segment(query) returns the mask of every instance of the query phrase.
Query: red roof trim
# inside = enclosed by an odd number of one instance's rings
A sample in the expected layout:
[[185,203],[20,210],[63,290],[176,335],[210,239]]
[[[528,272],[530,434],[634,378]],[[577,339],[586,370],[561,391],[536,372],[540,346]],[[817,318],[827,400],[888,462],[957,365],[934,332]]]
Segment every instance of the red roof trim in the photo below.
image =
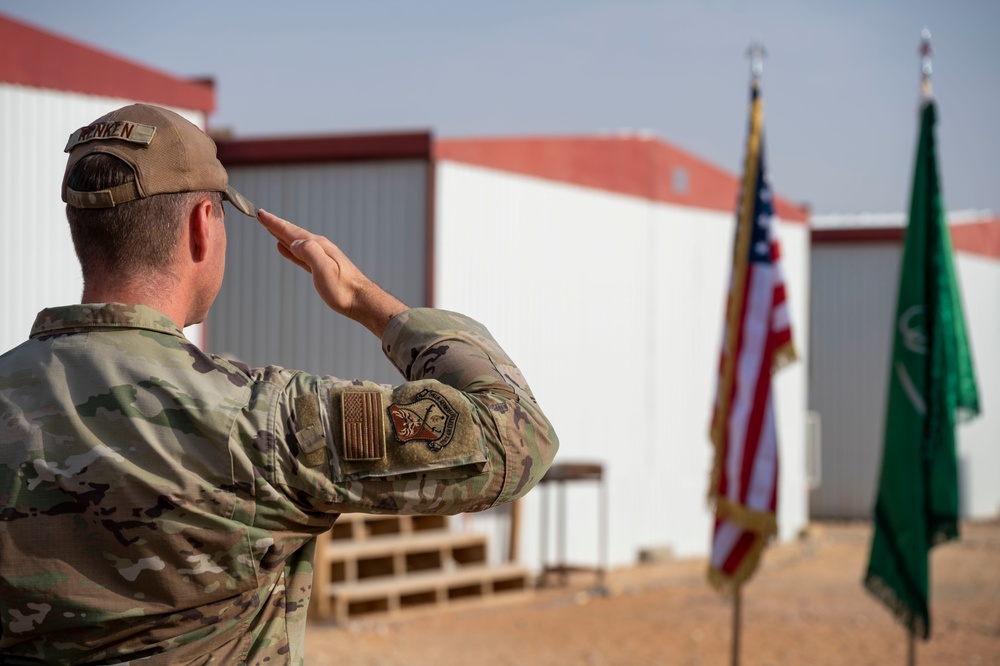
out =
[[[660,141],[634,138],[601,138],[589,137],[546,139],[505,138],[472,140],[434,140],[429,130],[403,133],[243,139],[217,139],[219,159],[227,166],[412,159],[451,160],[596,188],[678,205],[714,209],[729,212],[734,210],[739,184],[735,176]],[[808,223],[809,209],[778,197],[776,201],[779,218],[786,221]],[[680,192],[674,190],[677,170],[683,170],[686,188]]]
[[956,250],[1000,260],[1000,217],[980,222],[954,225],[950,226],[954,246]]
[[[739,184],[735,176],[663,141],[638,137],[583,137],[566,137],[456,139],[438,140],[435,145],[436,159],[459,162],[634,196],[672,204],[731,212],[735,210]],[[808,223],[809,208],[777,197],[776,204],[779,217],[786,221]],[[675,190],[675,180],[683,180],[686,186]]]
[[207,79],[183,80],[125,60],[64,37],[50,33],[0,15],[0,81],[13,84],[139,101],[201,111],[207,114],[215,109],[214,83]]
[[429,131],[418,132],[310,137],[217,140],[219,158],[226,166],[264,164],[274,164],[414,159],[430,159],[432,138]]
[[[950,225],[953,246],[956,251],[987,257],[993,259],[1000,259],[1000,217],[976,222]],[[850,243],[888,242],[897,243],[903,241],[905,229],[901,227],[884,227],[878,228],[829,229],[813,229],[811,235],[812,242],[817,244],[834,243]]]
[[856,228],[834,229],[812,229],[811,234],[811,242],[816,243],[852,243],[875,242],[899,242],[903,237],[903,227],[888,227],[886,228]]

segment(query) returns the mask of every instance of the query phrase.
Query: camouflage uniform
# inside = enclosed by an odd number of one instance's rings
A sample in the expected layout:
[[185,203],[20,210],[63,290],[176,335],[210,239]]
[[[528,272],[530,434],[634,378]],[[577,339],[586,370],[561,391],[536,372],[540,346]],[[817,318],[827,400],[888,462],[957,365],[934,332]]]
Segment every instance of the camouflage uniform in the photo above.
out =
[[393,318],[382,339],[383,351],[408,380],[398,387],[324,377],[273,367],[253,369],[198,350],[165,315],[142,305],[100,304],[52,308],[39,313],[29,340],[0,359],[0,663],[284,664],[301,662],[316,535],[330,528],[341,512],[449,514],[480,510],[522,496],[543,476],[557,449],[557,438],[520,373],[483,326],[461,315],[429,309],[412,309]]

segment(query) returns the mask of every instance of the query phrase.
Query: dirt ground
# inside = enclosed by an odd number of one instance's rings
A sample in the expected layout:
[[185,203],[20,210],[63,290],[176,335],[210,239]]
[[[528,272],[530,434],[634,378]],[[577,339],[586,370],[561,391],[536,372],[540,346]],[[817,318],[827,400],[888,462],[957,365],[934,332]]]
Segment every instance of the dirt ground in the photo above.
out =
[[[593,574],[575,574],[568,586],[538,590],[525,599],[493,606],[413,616],[397,620],[359,620],[343,626],[311,624],[305,641],[308,666],[339,665],[377,666],[611,665],[721,665],[730,664],[732,603],[714,592],[705,580],[703,561],[684,560],[634,566],[609,572],[607,596],[595,593]],[[744,588],[741,666],[906,664],[906,634],[890,613],[865,591],[860,582],[867,562],[871,527],[869,523],[815,523],[801,541],[773,546],[765,552],[761,568]],[[1000,521],[964,523],[961,540],[942,545],[932,550],[931,641],[917,643],[916,663],[920,665],[1000,665]]]

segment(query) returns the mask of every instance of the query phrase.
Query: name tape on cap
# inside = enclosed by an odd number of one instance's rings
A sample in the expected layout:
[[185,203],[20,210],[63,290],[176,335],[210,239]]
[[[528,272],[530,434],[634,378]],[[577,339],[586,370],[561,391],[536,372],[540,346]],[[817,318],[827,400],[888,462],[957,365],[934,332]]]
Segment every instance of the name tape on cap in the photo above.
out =
[[90,141],[115,139],[143,145],[148,145],[152,140],[156,131],[155,126],[125,121],[114,121],[112,122],[98,122],[78,129],[71,135],[64,151],[68,153],[77,145]]

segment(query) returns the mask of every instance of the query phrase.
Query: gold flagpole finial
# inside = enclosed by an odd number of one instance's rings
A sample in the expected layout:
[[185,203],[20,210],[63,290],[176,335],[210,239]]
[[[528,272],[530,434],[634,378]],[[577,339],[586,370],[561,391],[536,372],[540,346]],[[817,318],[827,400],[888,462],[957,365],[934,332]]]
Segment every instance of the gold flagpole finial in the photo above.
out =
[[930,40],[931,36],[930,31],[925,27],[921,33],[921,42],[919,52],[921,59],[921,90],[922,94],[925,99],[930,99],[932,95],[931,81],[932,67],[931,57],[933,53]]
[[747,54],[751,62],[751,74],[754,81],[759,80],[762,75],[763,69],[763,60],[766,54],[763,44],[760,40],[753,40],[748,50]]

